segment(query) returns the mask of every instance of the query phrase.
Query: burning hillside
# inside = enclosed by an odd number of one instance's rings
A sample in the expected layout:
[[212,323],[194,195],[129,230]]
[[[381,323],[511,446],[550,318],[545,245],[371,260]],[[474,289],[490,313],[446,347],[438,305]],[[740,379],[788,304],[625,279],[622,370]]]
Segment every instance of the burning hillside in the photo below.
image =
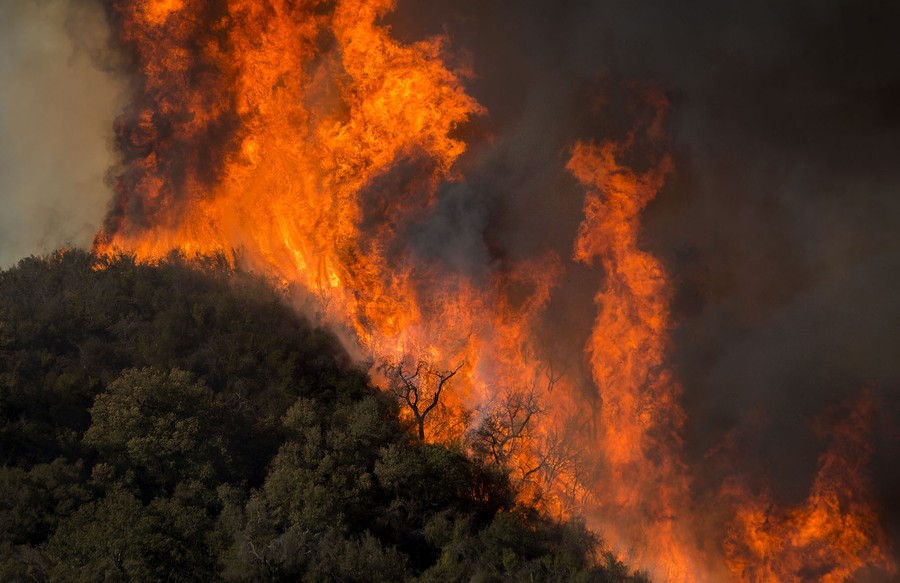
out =
[[[511,468],[525,496],[559,517],[582,513],[624,559],[648,570],[659,581],[843,581],[859,575],[881,580],[896,576],[885,488],[874,470],[896,446],[896,437],[878,428],[896,421],[891,373],[844,374],[841,388],[821,399],[805,398],[802,415],[786,414],[771,423],[816,425],[818,434],[773,456],[791,469],[756,472],[773,448],[765,422],[778,398],[754,400],[757,389],[716,385],[714,372],[721,361],[712,347],[679,353],[678,340],[710,330],[678,321],[702,303],[755,287],[727,271],[695,275],[696,262],[660,249],[662,237],[649,241],[641,225],[655,203],[657,227],[683,192],[702,182],[688,154],[672,145],[669,119],[678,103],[651,74],[636,80],[597,65],[548,99],[504,94],[502,81],[485,83],[479,52],[493,41],[480,38],[469,46],[447,34],[415,35],[416,8],[388,0],[106,0],[108,17],[133,79],[133,100],[114,123],[120,155],[113,205],[93,246],[98,254],[132,253],[140,262],[155,262],[176,251],[190,258],[217,253],[306,297],[323,322],[348,331],[355,349],[376,364],[371,371],[385,390],[394,392],[425,440],[443,443],[463,439],[478,453]],[[775,313],[777,291],[749,295],[741,327]],[[542,113],[555,104],[566,110],[515,129],[510,102]],[[722,405],[710,386],[746,405],[745,417]],[[718,187],[729,184],[726,171],[707,177]],[[749,271],[765,262],[745,251]],[[669,201],[654,202],[668,187]]]

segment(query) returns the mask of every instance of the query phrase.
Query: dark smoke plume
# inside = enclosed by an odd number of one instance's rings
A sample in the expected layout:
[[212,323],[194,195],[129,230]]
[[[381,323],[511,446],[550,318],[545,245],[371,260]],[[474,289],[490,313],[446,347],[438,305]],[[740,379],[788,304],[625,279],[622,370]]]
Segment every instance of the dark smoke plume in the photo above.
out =
[[[900,39],[896,32],[900,5],[875,0],[810,2],[665,2],[579,1],[419,2],[400,0],[394,32],[414,38],[445,32],[471,55],[476,75],[470,91],[490,112],[481,125],[485,145],[473,149],[470,187],[482,202],[473,224],[483,223],[481,208],[494,210],[480,235],[513,257],[546,245],[567,256],[581,200],[561,171],[567,145],[586,134],[614,138],[628,118],[628,82],[651,82],[664,90],[672,101],[669,129],[677,170],[645,216],[644,246],[665,259],[676,283],[674,359],[684,387],[688,418],[686,445],[699,491],[709,491],[725,473],[752,475],[763,466],[783,499],[795,503],[805,497],[822,443],[815,431],[818,415],[870,387],[881,402],[873,471],[885,521],[894,541],[900,540],[900,473],[896,469],[900,443],[895,427],[900,419],[900,226]],[[590,321],[590,294],[577,277],[568,277],[549,312],[562,339],[580,336],[571,346],[582,344]],[[744,461],[734,467],[734,451],[720,448],[729,439],[737,443]],[[470,230],[460,229],[460,248],[472,247]]]

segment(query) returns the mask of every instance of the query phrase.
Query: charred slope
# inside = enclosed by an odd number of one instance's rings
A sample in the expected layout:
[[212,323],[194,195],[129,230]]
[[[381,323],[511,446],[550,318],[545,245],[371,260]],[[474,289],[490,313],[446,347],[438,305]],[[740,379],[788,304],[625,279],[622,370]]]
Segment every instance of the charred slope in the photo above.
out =
[[461,451],[420,443],[398,422],[396,405],[356,370],[333,336],[298,317],[263,282],[231,271],[224,262],[212,260],[198,270],[175,257],[154,267],[119,258],[97,269],[95,256],[71,250],[45,259],[31,258],[0,274],[0,580],[175,580],[179,581],[340,580],[470,580],[625,581],[633,579],[579,522],[555,523],[532,508],[516,505],[507,474],[473,461]]

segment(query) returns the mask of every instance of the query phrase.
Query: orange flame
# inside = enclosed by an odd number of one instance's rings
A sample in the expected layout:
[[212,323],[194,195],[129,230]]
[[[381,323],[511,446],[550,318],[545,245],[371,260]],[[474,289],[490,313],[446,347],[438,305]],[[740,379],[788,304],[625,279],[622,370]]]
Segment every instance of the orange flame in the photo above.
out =
[[890,576],[896,573],[896,567],[885,551],[885,544],[876,513],[869,499],[869,486],[865,478],[871,450],[867,440],[874,399],[864,397],[846,421],[828,428],[831,438],[830,446],[819,458],[819,468],[808,498],[803,505],[793,508],[778,508],[767,493],[754,496],[737,484],[730,484],[726,495],[739,499],[737,511],[724,545],[729,569],[738,580],[759,583],[815,581],[836,583],[848,580],[864,567],[877,567]]
[[[575,259],[591,264],[599,259],[607,280],[595,299],[599,310],[586,350],[602,403],[599,418],[597,453],[605,459],[610,478],[599,501],[602,513],[615,519],[604,530],[614,537],[619,548],[631,549],[632,559],[657,562],[656,570],[670,581],[697,581],[703,569],[686,537],[687,479],[681,461],[679,432],[683,415],[679,404],[680,388],[666,366],[670,323],[668,310],[669,288],[666,271],[658,260],[638,247],[639,213],[656,195],[672,165],[667,155],[644,173],[637,173],[617,161],[630,150],[636,137],[634,132],[625,143],[578,144],[567,167],[589,190],[585,205],[585,216],[575,246]],[[666,102],[659,96],[651,96],[656,111],[648,123],[647,136],[652,140],[659,140]]]
[[[442,397],[443,419],[437,411],[426,432],[430,440],[456,439],[464,428],[458,422],[476,408],[487,416],[494,391],[547,390],[547,366],[539,360],[530,331],[560,275],[559,261],[551,255],[507,266],[481,285],[394,250],[399,228],[428,209],[441,182],[454,179],[453,163],[466,149],[452,131],[483,109],[463,91],[460,75],[443,65],[444,39],[437,38],[407,46],[396,43],[376,21],[394,6],[390,0],[343,0],[335,3],[311,2],[303,8],[285,0],[266,3],[232,0],[216,15],[202,0],[135,5],[123,2],[116,8],[124,21],[122,39],[134,49],[145,80],[144,103],[117,122],[128,162],[117,192],[120,207],[94,242],[99,254],[125,250],[143,261],[159,260],[175,249],[189,256],[223,251],[282,282],[311,290],[318,296],[328,321],[349,327],[368,354],[395,363],[411,358],[431,361],[437,369],[463,365],[452,390]],[[519,473],[535,483],[548,473],[559,477],[565,470],[533,459],[535,449],[562,430],[547,423],[516,436]],[[414,178],[393,185],[389,174],[406,164]],[[564,392],[553,399],[553,410],[565,410],[568,397]],[[509,289],[526,290],[525,298],[511,302]],[[549,419],[550,404],[540,412]]]

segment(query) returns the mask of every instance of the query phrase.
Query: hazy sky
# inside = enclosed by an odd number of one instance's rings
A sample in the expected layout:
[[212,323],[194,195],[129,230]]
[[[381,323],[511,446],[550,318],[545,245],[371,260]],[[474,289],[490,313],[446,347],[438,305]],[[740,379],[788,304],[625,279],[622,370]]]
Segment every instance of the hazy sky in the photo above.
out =
[[97,65],[108,34],[101,9],[95,3],[73,0],[0,0],[0,267],[8,267],[24,256],[45,253],[64,245],[87,246],[101,223],[111,194],[103,178],[112,163],[112,121],[120,107],[122,88]]

